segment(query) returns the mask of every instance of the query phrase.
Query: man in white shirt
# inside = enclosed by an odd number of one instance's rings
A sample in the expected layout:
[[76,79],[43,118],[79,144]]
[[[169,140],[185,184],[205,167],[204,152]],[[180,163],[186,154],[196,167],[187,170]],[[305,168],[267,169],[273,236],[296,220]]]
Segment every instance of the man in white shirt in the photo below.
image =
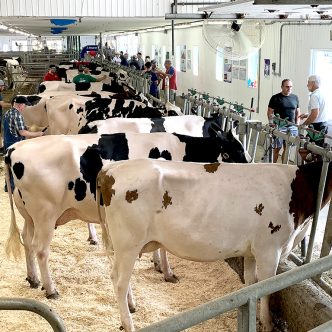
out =
[[[323,133],[327,135],[328,127],[327,121],[329,120],[328,111],[325,101],[320,89],[319,90],[321,80],[319,76],[315,75],[309,76],[307,85],[308,89],[311,93],[310,95],[308,107],[308,113],[300,115],[300,119],[307,119],[303,123],[304,125],[308,125],[312,124],[313,128],[314,129]],[[323,146],[324,140],[315,141],[316,145]]]

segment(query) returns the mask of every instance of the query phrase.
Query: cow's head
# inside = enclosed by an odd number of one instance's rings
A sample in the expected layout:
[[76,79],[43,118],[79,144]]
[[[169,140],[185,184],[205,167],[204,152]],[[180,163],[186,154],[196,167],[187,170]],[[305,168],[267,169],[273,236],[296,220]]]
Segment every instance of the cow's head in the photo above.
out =
[[119,69],[116,74],[117,74],[117,83],[121,85],[124,84],[128,84],[130,79],[129,75],[128,74],[125,70],[121,69]]
[[252,159],[245,149],[243,145],[239,140],[234,134],[234,130],[232,128],[227,132],[223,131],[218,125],[214,124],[213,123],[209,129],[209,133],[211,137],[215,137],[221,140],[221,154],[223,162],[236,163],[249,163]]

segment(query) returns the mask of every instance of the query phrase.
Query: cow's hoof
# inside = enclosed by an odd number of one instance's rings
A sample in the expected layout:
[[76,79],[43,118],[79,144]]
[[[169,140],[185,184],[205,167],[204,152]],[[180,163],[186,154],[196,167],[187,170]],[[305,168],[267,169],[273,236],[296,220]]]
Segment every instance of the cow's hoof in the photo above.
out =
[[49,299],[54,299],[54,300],[59,298],[59,294],[56,289],[54,293],[47,295],[49,294],[46,294],[46,298]]
[[98,241],[90,239],[90,241],[89,239],[90,243],[89,241],[90,245],[97,245],[98,243]]
[[30,288],[34,288],[35,289],[39,287],[40,285],[40,281],[38,280],[39,279],[35,280],[29,277],[28,278],[27,276],[26,281],[28,281],[30,285]]
[[170,276],[165,276],[164,280],[167,282],[173,283],[177,283],[179,282],[179,278],[174,274]]
[[161,267],[160,264],[156,263],[154,263],[154,267],[157,272],[162,273]]

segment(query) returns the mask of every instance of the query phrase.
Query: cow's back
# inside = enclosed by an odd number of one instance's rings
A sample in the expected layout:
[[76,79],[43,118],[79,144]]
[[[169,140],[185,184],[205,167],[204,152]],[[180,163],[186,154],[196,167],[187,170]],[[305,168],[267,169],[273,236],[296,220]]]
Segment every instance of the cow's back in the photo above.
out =
[[212,260],[235,256],[248,255],[253,247],[263,249],[269,246],[273,246],[286,249],[291,234],[295,237],[293,217],[289,214],[289,203],[291,199],[291,186],[297,167],[293,166],[260,164],[204,164],[173,162],[154,160],[131,160],[110,165],[103,169],[108,174],[108,186],[104,187],[103,196],[110,222],[121,216],[121,222],[128,223],[127,227],[134,233],[149,233],[148,238],[141,239],[143,242],[156,241],[160,243],[176,255],[197,260]]

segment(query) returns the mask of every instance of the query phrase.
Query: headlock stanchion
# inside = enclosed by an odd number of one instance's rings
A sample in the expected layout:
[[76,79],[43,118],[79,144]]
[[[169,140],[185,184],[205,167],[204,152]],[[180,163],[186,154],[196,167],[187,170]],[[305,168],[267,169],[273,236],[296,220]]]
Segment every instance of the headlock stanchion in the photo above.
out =
[[0,298],[0,310],[23,310],[33,312],[41,316],[48,321],[51,326],[55,332],[65,332],[66,330],[64,323],[60,317],[50,307],[43,303],[32,299],[18,298]]

